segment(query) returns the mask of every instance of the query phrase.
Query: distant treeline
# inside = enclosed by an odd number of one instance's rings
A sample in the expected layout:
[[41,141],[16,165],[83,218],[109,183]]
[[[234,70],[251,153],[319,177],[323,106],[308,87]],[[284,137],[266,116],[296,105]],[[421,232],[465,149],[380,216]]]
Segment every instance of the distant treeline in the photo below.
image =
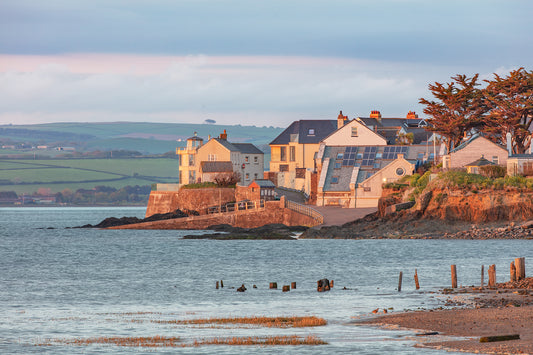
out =
[[34,129],[12,128],[0,128],[0,136],[17,137],[34,140],[58,140],[81,141],[85,141],[90,140],[95,138],[95,136],[87,134],[77,134],[69,132],[51,131],[38,130]]
[[[107,186],[97,186],[93,189],[80,189],[73,191],[67,188],[57,193],[50,195],[55,198],[55,203],[59,204],[80,205],[109,204],[146,204],[151,191],[151,185],[145,185],[141,186],[137,185],[133,186],[128,185],[119,189]],[[8,200],[13,203],[17,200],[22,198],[13,191],[0,191],[0,200],[7,204]],[[43,197],[43,195],[36,194],[32,196],[25,196],[25,204],[31,203],[31,198],[36,198]]]

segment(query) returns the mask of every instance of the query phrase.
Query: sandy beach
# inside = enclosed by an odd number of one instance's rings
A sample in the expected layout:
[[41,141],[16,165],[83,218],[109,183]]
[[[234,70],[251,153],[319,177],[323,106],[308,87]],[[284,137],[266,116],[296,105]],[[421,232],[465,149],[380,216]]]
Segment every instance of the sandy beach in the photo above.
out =
[[[361,324],[367,324],[390,328],[396,327],[413,329],[416,334],[432,332],[439,334],[420,337],[417,346],[426,346],[439,349],[446,349],[476,353],[497,354],[533,354],[533,292],[529,289],[510,289],[501,287],[493,290],[465,289],[459,289],[450,294],[447,303],[457,303],[460,308],[418,311],[383,315],[357,322]],[[481,343],[479,337],[508,335],[519,334],[520,339],[504,341]],[[460,339],[443,338],[442,336],[460,337]]]

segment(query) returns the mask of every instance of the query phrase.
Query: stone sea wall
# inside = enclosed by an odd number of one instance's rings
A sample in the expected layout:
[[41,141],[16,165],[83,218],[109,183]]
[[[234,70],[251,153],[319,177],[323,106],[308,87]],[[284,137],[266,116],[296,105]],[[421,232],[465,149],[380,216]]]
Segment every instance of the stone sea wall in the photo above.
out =
[[205,188],[201,189],[181,189],[178,191],[152,191],[150,195],[145,216],[148,217],[157,214],[162,214],[171,212],[177,209],[184,211],[190,210],[199,212],[201,215],[206,214],[207,207],[222,204],[229,202],[235,201],[235,189],[231,188]]

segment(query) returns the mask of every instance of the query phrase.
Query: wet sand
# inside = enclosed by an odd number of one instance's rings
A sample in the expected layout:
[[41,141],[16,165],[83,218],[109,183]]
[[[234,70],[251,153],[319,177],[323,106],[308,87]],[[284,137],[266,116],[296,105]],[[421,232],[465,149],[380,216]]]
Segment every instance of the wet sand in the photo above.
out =
[[[417,333],[438,332],[438,335],[421,337],[417,346],[426,346],[439,349],[446,349],[476,353],[495,354],[533,354],[533,294],[525,290],[492,290],[480,292],[474,290],[474,292],[455,294],[454,299],[461,298],[475,308],[463,308],[419,311],[385,315],[360,321],[359,324],[378,325],[388,328],[397,327],[412,329]],[[486,336],[506,335],[519,334],[521,339],[514,340],[484,343],[480,343],[479,338]],[[445,336],[462,337],[459,339],[442,338]]]

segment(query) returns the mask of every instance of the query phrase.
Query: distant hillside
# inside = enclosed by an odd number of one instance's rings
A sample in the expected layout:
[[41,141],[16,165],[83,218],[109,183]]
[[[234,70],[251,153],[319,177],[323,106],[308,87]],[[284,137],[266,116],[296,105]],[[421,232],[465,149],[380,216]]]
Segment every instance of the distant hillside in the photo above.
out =
[[[116,150],[126,150],[137,151],[143,154],[160,154],[174,150],[178,147],[185,145],[185,140],[196,132],[201,137],[205,139],[209,136],[216,137],[226,129],[230,142],[253,143],[265,152],[269,153],[268,144],[285,128],[245,126],[238,125],[230,126],[207,124],[158,123],[130,122],[112,122],[108,123],[58,123],[27,125],[0,125],[0,146],[10,147],[15,146],[17,151],[23,148],[27,149],[37,145],[54,148],[59,146],[72,147],[81,152],[99,150],[103,151]],[[0,149],[0,154],[7,154],[7,149]]]

